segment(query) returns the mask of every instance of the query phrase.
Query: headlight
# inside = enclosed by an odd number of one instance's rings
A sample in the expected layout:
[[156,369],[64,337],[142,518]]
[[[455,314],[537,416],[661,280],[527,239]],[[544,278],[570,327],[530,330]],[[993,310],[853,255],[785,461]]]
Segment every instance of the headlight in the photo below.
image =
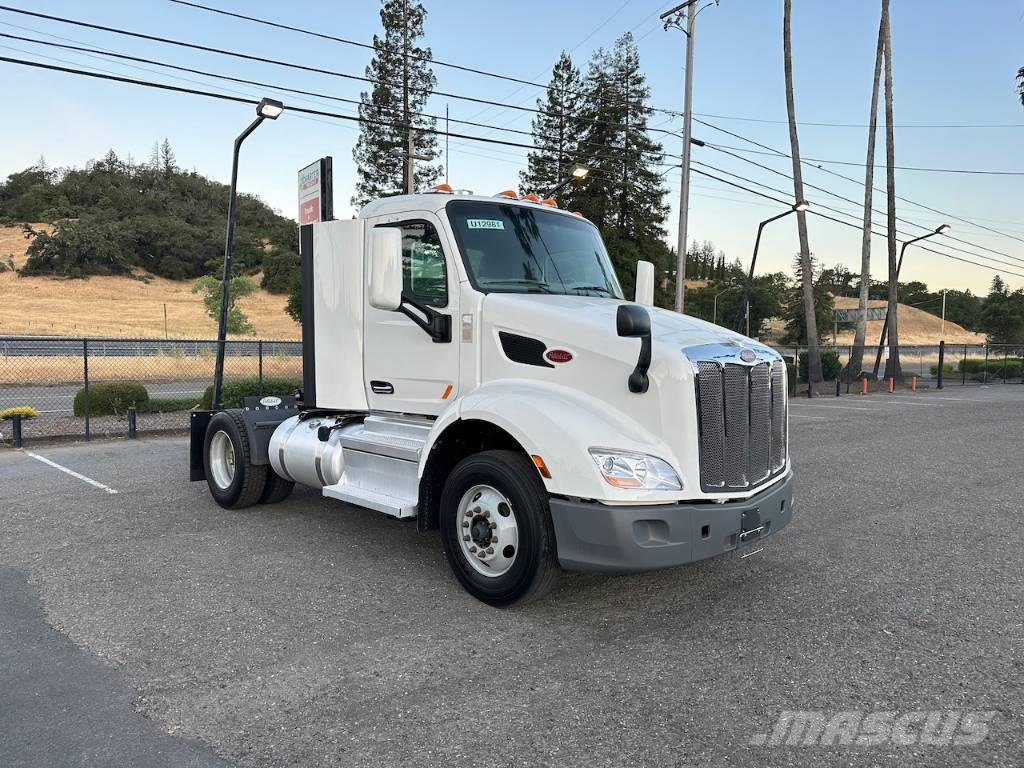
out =
[[682,483],[671,466],[661,459],[647,455],[596,448],[589,451],[604,479],[611,485],[620,488],[632,488],[652,490],[682,490]]

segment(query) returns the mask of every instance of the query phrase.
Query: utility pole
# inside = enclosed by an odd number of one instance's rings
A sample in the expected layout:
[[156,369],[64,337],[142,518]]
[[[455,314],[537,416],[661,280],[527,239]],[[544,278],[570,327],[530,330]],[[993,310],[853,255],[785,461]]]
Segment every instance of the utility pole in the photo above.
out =
[[695,19],[700,10],[693,9],[700,0],[688,0],[659,15],[665,29],[672,27],[682,30],[680,22],[682,15],[686,14],[686,28],[684,32],[686,36],[684,88],[682,166],[682,176],[679,200],[675,310],[680,313],[684,312],[687,250],[687,237],[692,125],[693,67],[695,37]]
[[412,155],[414,150],[409,102],[409,33],[408,0],[403,3],[403,79],[402,86],[403,108],[403,122],[406,132],[406,149],[403,159],[403,166],[404,194],[412,194],[414,190],[413,163]]
[[944,338],[945,313],[946,313],[946,289],[942,289],[942,294],[941,322],[940,331],[940,340]]
[[449,108],[446,102],[445,117],[445,183],[450,185],[450,180],[449,176],[450,166],[449,139],[450,134],[449,121]]

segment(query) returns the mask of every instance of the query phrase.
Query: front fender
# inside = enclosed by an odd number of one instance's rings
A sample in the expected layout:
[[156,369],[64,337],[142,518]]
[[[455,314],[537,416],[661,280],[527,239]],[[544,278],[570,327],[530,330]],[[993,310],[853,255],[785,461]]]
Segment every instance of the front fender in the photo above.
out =
[[541,455],[552,476],[544,481],[548,491],[555,494],[612,502],[657,503],[678,500],[685,497],[685,491],[641,491],[616,488],[605,481],[587,450],[592,447],[603,447],[652,455],[667,461],[679,476],[683,477],[677,458],[665,442],[641,426],[630,416],[580,391],[559,385],[527,379],[505,379],[482,385],[451,405],[435,422],[420,461],[419,471],[421,478],[432,446],[456,420],[479,420],[493,424],[513,436],[529,455]]

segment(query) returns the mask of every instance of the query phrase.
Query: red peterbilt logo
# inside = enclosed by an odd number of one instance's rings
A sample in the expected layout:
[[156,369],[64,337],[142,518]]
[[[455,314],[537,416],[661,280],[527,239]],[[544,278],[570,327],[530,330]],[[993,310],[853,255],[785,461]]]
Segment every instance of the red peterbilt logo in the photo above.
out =
[[546,359],[553,363],[569,363],[573,358],[572,353],[567,350],[561,349],[550,349],[545,354]]
[[751,363],[755,361],[757,356],[755,351],[749,348],[745,348],[740,351],[739,356],[742,361],[747,363]]

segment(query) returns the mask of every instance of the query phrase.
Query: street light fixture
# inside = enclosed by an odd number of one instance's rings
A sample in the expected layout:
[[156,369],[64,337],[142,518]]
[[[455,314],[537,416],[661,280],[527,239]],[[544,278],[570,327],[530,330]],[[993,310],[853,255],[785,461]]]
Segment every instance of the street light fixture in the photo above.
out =
[[222,280],[213,394],[212,401],[214,411],[222,408],[222,386],[228,317],[229,287],[232,274],[232,256],[237,196],[237,179],[240,148],[245,139],[266,119],[275,120],[283,113],[285,108],[282,102],[264,97],[256,107],[257,118],[234,140],[232,171],[229,199]]
[[760,241],[764,227],[768,224],[796,212],[806,212],[810,207],[810,203],[804,199],[793,204],[790,209],[763,221],[759,224],[750,266],[746,282],[744,286],[744,292],[736,327],[737,332],[742,332],[745,323],[746,336],[750,336],[749,319],[749,308],[750,296]]
[[[902,244],[896,270],[896,279],[898,283],[905,251],[909,245],[945,233],[951,229],[951,225],[947,223],[943,223],[933,231],[907,241]],[[881,362],[882,350],[886,342],[890,317],[888,305],[880,336],[879,343],[873,374],[876,379]]]
[[719,296],[731,291],[743,287],[738,285],[733,285],[722,290],[714,295],[713,306],[713,324],[717,324],[717,305]]
[[267,98],[263,98],[257,106],[257,115],[267,119],[276,119],[284,112],[284,105],[279,101]]
[[568,177],[545,194],[544,197],[548,198],[559,192],[571,183],[582,183],[589,174],[591,170],[589,166],[576,162],[570,167]]

